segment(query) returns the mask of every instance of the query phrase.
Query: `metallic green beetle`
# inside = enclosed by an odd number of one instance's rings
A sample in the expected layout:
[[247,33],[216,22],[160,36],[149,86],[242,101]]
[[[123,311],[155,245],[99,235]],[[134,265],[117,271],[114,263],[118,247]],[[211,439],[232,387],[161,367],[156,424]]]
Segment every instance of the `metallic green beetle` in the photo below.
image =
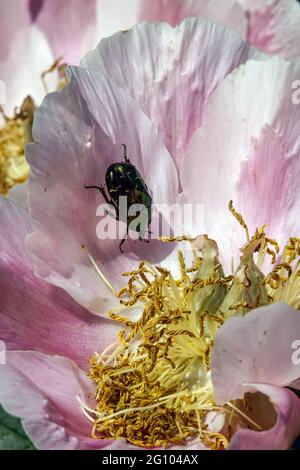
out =
[[[151,215],[152,199],[147,186],[136,167],[132,164],[127,156],[127,149],[125,144],[122,144],[124,149],[124,162],[115,163],[109,166],[106,172],[105,178],[106,188],[103,185],[99,186],[85,186],[86,189],[98,189],[103,196],[106,202],[114,207],[116,212],[116,220],[125,222],[127,225],[127,231],[119,246],[121,253],[123,253],[122,246],[127,237],[130,223],[138,218],[136,215],[129,215],[130,207],[137,204],[142,205],[146,210],[146,224],[138,224],[135,231],[139,234],[139,239],[146,242],[150,242],[142,237],[145,231],[145,225],[147,229],[151,222]],[[127,197],[127,205],[128,209],[127,213],[123,215],[119,205],[120,197]]]

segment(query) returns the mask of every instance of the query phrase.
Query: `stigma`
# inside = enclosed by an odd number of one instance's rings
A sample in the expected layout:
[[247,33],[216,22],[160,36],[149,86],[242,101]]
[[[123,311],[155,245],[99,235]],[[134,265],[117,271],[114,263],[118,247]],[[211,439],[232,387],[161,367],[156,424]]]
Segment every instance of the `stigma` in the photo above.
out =
[[[120,331],[116,344],[91,358],[89,377],[95,383],[95,408],[91,409],[81,402],[82,410],[93,425],[92,436],[97,439],[124,439],[131,444],[141,447],[166,447],[185,444],[197,438],[205,447],[212,449],[224,449],[229,445],[233,421],[256,431],[264,430],[247,415],[247,398],[220,405],[215,402],[213,384],[211,378],[211,356],[217,331],[226,320],[235,315],[246,315],[253,309],[280,301],[287,303],[300,310],[299,288],[300,240],[292,237],[281,253],[276,241],[266,236],[265,227],[256,230],[252,238],[242,217],[230,203],[228,208],[246,232],[247,241],[241,249],[240,264],[234,272],[226,276],[220,262],[217,243],[206,235],[190,240],[193,257],[192,262],[188,264],[182,251],[178,251],[178,276],[173,275],[170,270],[141,261],[137,269],[123,274],[127,279],[127,284],[117,295],[123,308],[142,312],[137,322],[121,315],[119,311],[109,311],[109,317],[119,323]],[[260,267],[268,255],[274,267],[268,275],[264,275]],[[211,426],[212,421],[219,422],[218,426]]]

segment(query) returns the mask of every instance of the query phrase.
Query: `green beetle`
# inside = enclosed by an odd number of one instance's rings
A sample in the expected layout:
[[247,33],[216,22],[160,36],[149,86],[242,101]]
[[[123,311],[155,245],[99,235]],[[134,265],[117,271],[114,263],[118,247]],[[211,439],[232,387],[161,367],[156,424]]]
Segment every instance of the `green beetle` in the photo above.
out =
[[[124,149],[124,162],[114,163],[107,168],[105,177],[106,189],[103,185],[99,186],[85,186],[86,189],[98,189],[103,196],[106,202],[114,207],[116,212],[116,220],[125,222],[127,225],[127,231],[119,246],[121,253],[123,253],[122,246],[127,237],[130,223],[138,218],[136,215],[129,215],[130,207],[134,205],[142,205],[146,210],[146,223],[137,225],[136,232],[139,233],[139,239],[146,242],[150,242],[142,237],[145,231],[145,226],[148,228],[151,222],[151,217],[152,199],[147,186],[136,167],[132,164],[127,156],[127,148],[125,144],[122,144]],[[127,197],[128,212],[123,215],[119,205],[120,197]]]

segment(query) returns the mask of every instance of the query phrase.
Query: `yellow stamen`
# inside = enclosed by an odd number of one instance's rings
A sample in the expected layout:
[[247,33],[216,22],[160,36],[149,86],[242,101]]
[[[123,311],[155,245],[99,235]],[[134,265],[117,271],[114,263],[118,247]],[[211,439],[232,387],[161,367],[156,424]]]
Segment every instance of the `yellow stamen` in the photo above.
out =
[[248,228],[241,214],[236,211],[233,205],[233,201],[231,199],[228,206],[230,211],[242,227],[245,229],[246,233],[247,240],[249,243],[250,239],[250,236]]
[[[109,317],[120,324],[119,341],[91,359],[90,377],[96,387],[95,397],[96,405],[94,410],[81,403],[81,407],[93,422],[92,436],[97,439],[122,438],[135,445],[146,447],[160,446],[165,447],[182,443],[187,439],[198,437],[204,445],[213,449],[222,449],[227,447],[233,432],[233,424],[236,420],[243,425],[262,432],[263,428],[232,402],[219,407],[215,401],[210,368],[211,356],[217,331],[227,318],[233,315],[243,315],[262,305],[267,305],[280,298],[299,306],[299,287],[300,241],[292,237],[281,255],[281,262],[265,277],[255,263],[255,256],[260,262],[269,253],[274,261],[280,252],[276,241],[265,236],[265,227],[257,229],[251,239],[242,216],[236,212],[231,202],[230,210],[246,231],[248,241],[241,251],[240,264],[231,276],[226,276],[218,259],[218,249],[216,243],[205,235],[191,241],[195,259],[192,266],[188,266],[182,251],[178,251],[179,277],[175,278],[169,270],[160,266],[152,266],[145,261],[141,261],[138,268],[123,274],[128,278],[127,285],[117,293],[110,285],[124,307],[143,307],[139,321],[133,321],[116,310],[110,312]],[[211,431],[207,424],[207,416],[212,412],[223,414],[227,421],[226,435]],[[96,270],[97,265],[90,256]],[[107,282],[101,272],[99,276]],[[189,237],[182,237],[183,242]]]
[[15,115],[11,118],[7,117],[4,113],[1,107],[0,112],[4,120],[4,126],[0,130],[0,194],[7,195],[10,189],[17,184],[25,182],[28,176],[29,171],[29,167],[25,159],[24,150],[25,144],[31,141],[32,137],[31,132],[35,105],[31,97],[27,97],[24,101],[20,109],[15,111]]

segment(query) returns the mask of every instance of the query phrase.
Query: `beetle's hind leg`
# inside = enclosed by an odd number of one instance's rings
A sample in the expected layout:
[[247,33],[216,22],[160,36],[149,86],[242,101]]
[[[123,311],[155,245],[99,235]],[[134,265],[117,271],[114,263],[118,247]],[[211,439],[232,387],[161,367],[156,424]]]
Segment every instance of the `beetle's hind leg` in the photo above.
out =
[[150,243],[150,240],[143,238],[140,234],[139,236],[139,240],[146,243]]
[[126,233],[124,237],[121,241],[119,245],[119,248],[122,255],[124,253],[122,249],[122,246],[125,242],[128,236],[129,227],[127,225]]
[[111,204],[111,201],[107,194],[103,185],[99,186],[85,186],[85,189],[96,189],[100,191],[103,196],[105,200],[108,204]]
[[126,144],[122,144],[124,151],[123,155],[125,162],[130,163],[130,160],[127,155],[127,148]]

